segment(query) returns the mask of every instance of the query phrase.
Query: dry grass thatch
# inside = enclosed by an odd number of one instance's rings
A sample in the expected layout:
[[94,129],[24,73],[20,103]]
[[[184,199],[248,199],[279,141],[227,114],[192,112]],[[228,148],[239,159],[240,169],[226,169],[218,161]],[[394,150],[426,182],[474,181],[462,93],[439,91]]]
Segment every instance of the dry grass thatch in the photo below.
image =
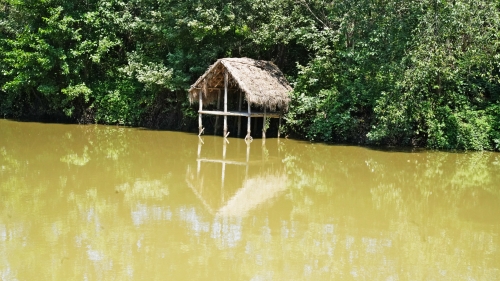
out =
[[252,210],[276,197],[287,189],[287,176],[284,172],[280,174],[272,174],[264,175],[254,178],[247,179],[244,183],[243,187],[229,200],[226,203],[223,207],[219,209],[215,215],[225,217],[244,217]]
[[189,89],[189,97],[191,102],[198,102],[200,89],[203,91],[203,105],[210,104],[217,100],[219,90],[223,95],[224,91],[224,73],[227,68],[228,74],[228,92],[231,93],[238,89],[242,90],[245,94],[246,100],[254,105],[266,107],[272,110],[279,108],[286,110],[290,101],[289,93],[292,88],[278,67],[271,62],[258,60],[254,60],[249,58],[223,58],[216,61]]

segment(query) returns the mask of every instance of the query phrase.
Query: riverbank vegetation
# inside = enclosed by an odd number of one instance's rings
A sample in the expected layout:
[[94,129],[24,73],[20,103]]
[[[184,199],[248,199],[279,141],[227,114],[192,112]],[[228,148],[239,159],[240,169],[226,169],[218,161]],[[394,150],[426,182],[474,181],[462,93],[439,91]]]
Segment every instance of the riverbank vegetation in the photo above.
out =
[[16,118],[54,118],[83,123],[101,123],[188,130],[194,127],[195,109],[188,102],[186,89],[215,60],[222,57],[251,57],[257,59],[271,60],[281,68],[293,85],[292,104],[286,117],[288,133],[314,141],[415,146],[443,149],[500,150],[500,3],[486,0],[361,1],[277,0],[207,1],[91,0],[72,2],[56,0],[0,0],[0,115]]

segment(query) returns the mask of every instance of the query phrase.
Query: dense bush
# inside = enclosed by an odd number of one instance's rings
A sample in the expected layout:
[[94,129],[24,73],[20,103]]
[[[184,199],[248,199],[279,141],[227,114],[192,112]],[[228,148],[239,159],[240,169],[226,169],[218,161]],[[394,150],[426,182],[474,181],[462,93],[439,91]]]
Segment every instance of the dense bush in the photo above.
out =
[[39,118],[45,117],[68,118],[75,121],[186,129],[193,125],[194,110],[187,101],[186,89],[217,58],[230,56],[272,60],[282,69],[293,84],[292,103],[286,118],[288,132],[311,140],[379,144],[420,146],[442,149],[500,149],[500,5],[494,1],[480,0],[461,0],[387,1],[371,0],[326,2],[318,0],[245,0],[236,2],[217,0],[198,1],[90,0],[82,2],[21,0],[0,0],[0,111],[4,116]]

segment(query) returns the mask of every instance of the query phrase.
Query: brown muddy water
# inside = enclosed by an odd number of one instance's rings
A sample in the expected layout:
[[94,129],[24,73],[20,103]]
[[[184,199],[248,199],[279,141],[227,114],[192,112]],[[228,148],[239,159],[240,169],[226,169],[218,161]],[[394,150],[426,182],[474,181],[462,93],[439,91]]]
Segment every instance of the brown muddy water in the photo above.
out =
[[0,120],[0,280],[500,280],[500,154],[487,152],[457,153],[422,151],[405,152],[350,146],[333,146],[283,139],[254,140],[249,146],[243,140],[230,138],[227,144],[221,137],[206,135],[201,140],[194,134],[115,127],[28,123]]

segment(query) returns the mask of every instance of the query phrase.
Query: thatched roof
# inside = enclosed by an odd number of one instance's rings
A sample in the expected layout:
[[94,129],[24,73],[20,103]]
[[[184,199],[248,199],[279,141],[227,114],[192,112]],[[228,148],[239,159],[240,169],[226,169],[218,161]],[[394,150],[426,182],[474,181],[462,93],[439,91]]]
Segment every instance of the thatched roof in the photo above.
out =
[[271,203],[275,199],[279,197],[287,188],[288,184],[288,177],[285,171],[268,171],[256,176],[245,178],[242,187],[238,188],[235,194],[226,193],[226,196],[221,196],[220,189],[210,189],[216,186],[211,186],[204,181],[204,178],[197,178],[190,166],[188,166],[186,177],[186,182],[188,186],[200,200],[211,214],[221,217],[244,217],[251,211],[267,203]]
[[244,92],[246,100],[252,104],[269,108],[274,111],[278,107],[286,110],[290,101],[289,93],[292,88],[278,67],[271,62],[246,58],[223,58],[216,61],[189,89],[189,97],[191,102],[198,102],[199,96],[199,90],[202,89],[203,97],[203,104],[209,104],[217,100],[219,90],[224,91],[224,72],[226,68],[229,75],[229,80],[228,87],[229,91],[239,89]]
[[287,176],[284,172],[280,174],[270,174],[253,178],[247,179],[244,183],[243,187],[221,208],[217,211],[216,215],[224,217],[244,217],[252,210],[276,197],[285,190],[287,189]]

